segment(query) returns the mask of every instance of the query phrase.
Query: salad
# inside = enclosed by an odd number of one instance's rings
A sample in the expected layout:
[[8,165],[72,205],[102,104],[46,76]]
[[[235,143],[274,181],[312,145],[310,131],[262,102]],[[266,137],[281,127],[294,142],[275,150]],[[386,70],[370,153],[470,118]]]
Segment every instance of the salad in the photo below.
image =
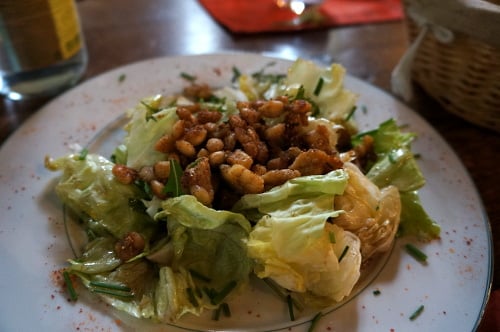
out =
[[392,118],[368,132],[358,133],[354,119],[357,95],[343,86],[344,68],[337,63],[325,68],[299,58],[290,67],[285,75],[268,74],[263,70],[249,75],[234,68],[234,79],[224,87],[210,87],[196,80],[192,73],[181,73],[186,80],[185,90],[175,95],[159,95],[145,98],[127,113],[126,136],[111,156],[102,156],[84,150],[54,159],[46,156],[45,167],[61,174],[55,190],[65,206],[76,215],[85,234],[85,243],[80,249],[70,237],[74,253],[63,273],[72,299],[77,297],[73,285],[76,280],[112,306],[133,316],[159,322],[174,322],[189,314],[200,315],[208,310],[229,313],[231,299],[243,295],[251,277],[262,279],[289,304],[292,321],[294,308],[312,307],[319,311],[349,297],[367,264],[389,250],[397,236],[412,235],[427,240],[439,237],[440,228],[426,213],[419,200],[418,190],[426,183],[411,149],[414,133],[405,133]]

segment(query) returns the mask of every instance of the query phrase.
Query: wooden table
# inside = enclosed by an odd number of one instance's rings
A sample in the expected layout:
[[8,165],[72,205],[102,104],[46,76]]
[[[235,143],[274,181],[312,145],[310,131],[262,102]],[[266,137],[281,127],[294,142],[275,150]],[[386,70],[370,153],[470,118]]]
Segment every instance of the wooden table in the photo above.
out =
[[[343,64],[351,75],[361,78],[385,90],[390,92],[390,73],[408,45],[408,40],[404,22],[395,22],[291,33],[248,35],[234,35],[216,23],[197,1],[191,0],[86,0],[77,2],[79,9],[89,53],[89,63],[84,79],[88,79],[116,67],[149,58],[170,55],[210,53],[232,50],[264,53],[276,56],[309,58],[326,64],[334,61]],[[434,126],[455,151],[468,170],[482,198],[486,213],[490,219],[495,245],[495,261],[500,263],[500,206],[498,202],[500,182],[496,160],[500,151],[500,134],[474,126],[446,112],[417,88],[417,98],[410,105]],[[18,103],[2,100],[0,112],[0,143],[4,142],[12,132],[22,125],[23,121],[38,109],[45,101],[33,101]],[[497,263],[493,283],[493,289],[500,289],[500,271]]]

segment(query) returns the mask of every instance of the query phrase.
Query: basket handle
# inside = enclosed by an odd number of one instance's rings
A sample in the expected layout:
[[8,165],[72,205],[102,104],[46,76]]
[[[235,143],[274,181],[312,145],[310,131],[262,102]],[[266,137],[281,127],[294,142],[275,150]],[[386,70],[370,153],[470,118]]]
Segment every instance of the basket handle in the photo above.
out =
[[478,0],[403,0],[407,12],[422,18],[429,24],[445,28],[455,32],[459,32],[467,35],[475,39],[480,40],[495,47],[500,48],[500,6],[488,1]]

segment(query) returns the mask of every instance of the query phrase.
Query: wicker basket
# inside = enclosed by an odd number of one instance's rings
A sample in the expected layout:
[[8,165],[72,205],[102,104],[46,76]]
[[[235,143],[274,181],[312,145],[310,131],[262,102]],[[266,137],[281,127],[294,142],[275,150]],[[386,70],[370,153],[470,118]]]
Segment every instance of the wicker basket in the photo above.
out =
[[[492,129],[500,132],[500,48],[491,45],[473,38],[464,33],[453,32],[454,38],[450,43],[440,42],[433,33],[426,34],[415,56],[411,72],[411,78],[448,111],[478,125]],[[407,23],[411,42],[416,39],[420,29],[419,25],[407,15]],[[499,4],[500,0],[490,1]]]

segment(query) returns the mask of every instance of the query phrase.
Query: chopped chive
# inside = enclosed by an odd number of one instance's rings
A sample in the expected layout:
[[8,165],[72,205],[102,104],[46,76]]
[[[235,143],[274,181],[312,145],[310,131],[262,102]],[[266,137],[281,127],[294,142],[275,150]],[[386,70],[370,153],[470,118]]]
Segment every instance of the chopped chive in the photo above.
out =
[[232,83],[236,82],[241,75],[241,73],[240,71],[237,67],[233,66],[232,68],[233,76],[231,80]]
[[81,160],[85,160],[87,156],[89,151],[87,151],[89,150],[85,148],[83,149],[82,149],[79,155],[78,159]]
[[237,283],[235,280],[231,281],[219,292],[211,299],[212,304],[218,304],[236,287]]
[[213,313],[212,320],[218,321],[220,316],[221,310],[222,310],[221,306],[218,306],[214,311]]
[[363,114],[365,114],[369,111],[368,110],[366,105],[362,105],[361,107]]
[[121,74],[118,78],[118,82],[120,83],[124,81],[126,77],[126,76],[125,74]]
[[329,237],[330,243],[335,244],[336,242],[335,234],[333,232],[329,232]]
[[63,277],[69,294],[72,301],[76,301],[78,299],[78,295],[75,290],[73,286],[73,284],[68,272],[69,271],[64,271],[63,273]]
[[230,308],[228,304],[228,303],[225,302],[221,304],[222,308],[222,310],[225,316],[227,317],[231,317],[231,313]]
[[292,294],[291,296],[288,291],[277,284],[271,279],[269,278],[265,278],[263,279],[262,280],[283,300],[287,300],[287,296],[290,295],[293,303],[295,307],[297,310],[302,311],[303,309],[303,305],[300,301],[296,299],[295,299]]
[[377,296],[381,294],[380,290],[376,289],[378,290],[374,290],[373,293],[373,295]]
[[320,77],[314,90],[313,93],[316,96],[318,96],[320,93],[324,83],[324,81],[323,77]]
[[293,321],[295,320],[294,312],[293,307],[293,302],[292,298],[290,294],[288,294],[287,297],[288,313],[289,311],[290,320]]
[[128,299],[133,298],[134,295],[132,293],[128,292],[120,292],[115,290],[104,288],[91,288],[90,290],[95,293],[97,293],[114,296],[115,297],[119,297]]
[[349,247],[350,246],[346,245],[343,250],[338,260],[339,264],[340,263],[346,254],[349,248]]
[[155,108],[143,101],[139,102],[145,107],[147,111],[146,114],[146,118],[145,116],[146,121],[152,120],[156,122],[157,120],[155,116],[153,115],[159,111],[159,109]]
[[421,262],[426,262],[428,256],[419,249],[413,245],[409,243],[405,245],[406,251],[417,260]]
[[109,283],[97,281],[90,281],[90,286],[108,289],[113,290],[121,291],[126,292],[130,292],[131,290],[131,288],[125,285],[114,283]]
[[410,316],[409,319],[412,321],[419,317],[421,313],[422,313],[424,309],[424,305],[420,305]]
[[275,283],[272,279],[266,278],[263,279],[263,280],[279,297],[283,299],[286,299],[287,294],[286,294],[285,290]]
[[295,97],[296,100],[304,99],[305,97],[305,90],[303,86],[304,85],[300,85],[298,89],[297,93]]
[[313,318],[309,327],[308,332],[313,332],[316,325],[322,316],[323,316],[322,312],[318,312]]
[[351,119],[355,112],[357,108],[356,106],[353,106],[349,113],[347,115],[345,119],[345,121],[349,121]]
[[189,271],[193,277],[202,281],[206,282],[210,282],[211,280],[210,278],[194,270],[190,269]]
[[187,287],[189,288],[186,288],[186,293],[187,291],[188,298],[190,302],[194,307],[198,307],[199,305],[198,301],[197,301],[194,293],[192,288],[191,287]]
[[194,76],[184,72],[181,72],[180,75],[182,78],[188,81],[193,82],[196,80],[196,76]]

